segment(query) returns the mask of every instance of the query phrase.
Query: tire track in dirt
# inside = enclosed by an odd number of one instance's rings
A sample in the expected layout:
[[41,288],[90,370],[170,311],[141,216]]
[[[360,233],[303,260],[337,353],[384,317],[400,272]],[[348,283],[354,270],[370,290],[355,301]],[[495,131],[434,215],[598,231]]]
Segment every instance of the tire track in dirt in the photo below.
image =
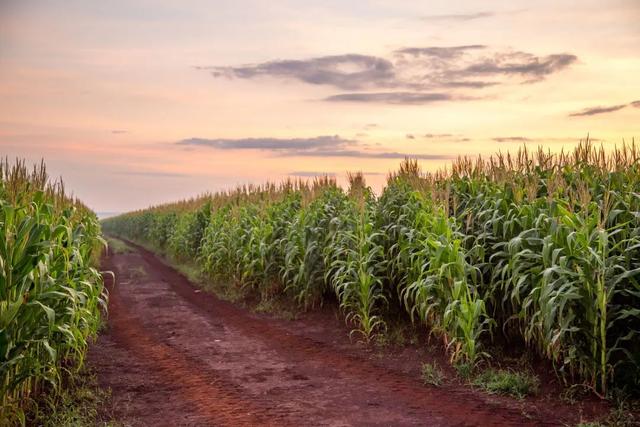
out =
[[[526,418],[518,410],[480,399],[474,394],[463,389],[447,390],[424,387],[414,378],[384,369],[357,355],[341,353],[326,343],[305,335],[303,331],[294,331],[198,290],[181,275],[150,252],[130,242],[137,252],[110,257],[108,264],[122,280],[111,291],[109,333],[117,348],[127,350],[150,371],[148,376],[159,379],[152,386],[156,388],[168,387],[170,399],[164,406],[154,405],[145,420],[145,410],[135,403],[137,398],[145,402],[146,387],[130,392],[129,413],[136,413],[135,425],[147,425],[148,420],[161,418],[160,425],[354,425],[506,426],[555,425]],[[103,361],[102,369],[108,375],[102,382],[113,388],[115,400],[127,390],[108,377],[118,371]],[[146,277],[131,277],[131,268],[145,268]],[[127,410],[113,409],[116,416],[128,418]],[[106,346],[102,350],[114,350]]]
[[[193,422],[201,426],[203,422],[209,425],[253,425],[278,426],[289,425],[284,415],[257,407],[249,401],[244,400],[235,387],[209,372],[204,372],[180,353],[153,339],[151,334],[141,326],[138,318],[128,309],[121,296],[122,289],[110,285],[109,324],[111,335],[117,343],[129,349],[133,354],[155,370],[163,383],[177,395],[172,396],[188,402],[198,414]],[[178,425],[179,421],[174,424],[170,416],[162,421],[168,425]]]

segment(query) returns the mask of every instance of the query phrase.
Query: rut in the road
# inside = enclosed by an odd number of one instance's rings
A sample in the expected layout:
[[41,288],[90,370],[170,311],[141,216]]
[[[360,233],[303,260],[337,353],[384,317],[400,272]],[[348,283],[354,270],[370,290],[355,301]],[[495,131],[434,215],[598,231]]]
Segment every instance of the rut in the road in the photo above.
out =
[[444,390],[423,387],[416,379],[386,370],[355,354],[345,354],[326,342],[305,335],[304,324],[295,322],[288,326],[254,314],[195,289],[186,279],[146,250],[136,247],[136,252],[111,256],[106,262],[119,279],[116,286],[111,286],[109,329],[91,352],[91,362],[96,368],[100,382],[112,389],[114,416],[134,425],[480,425],[541,425],[522,416],[519,411],[478,398],[476,394],[459,389]]
[[[155,370],[162,381],[168,383],[168,387],[178,394],[172,397],[184,399],[192,405],[195,413],[193,422],[207,422],[213,425],[285,425],[286,420],[274,410],[259,409],[249,401],[244,400],[235,386],[208,372],[204,372],[197,366],[192,364],[183,354],[160,342],[152,340],[133,315],[121,306],[120,297],[115,291],[111,303],[112,314],[110,323],[115,340],[129,349],[137,357],[143,360]],[[171,408],[172,401],[166,403],[167,409]],[[170,418],[162,417],[164,422],[169,423]]]

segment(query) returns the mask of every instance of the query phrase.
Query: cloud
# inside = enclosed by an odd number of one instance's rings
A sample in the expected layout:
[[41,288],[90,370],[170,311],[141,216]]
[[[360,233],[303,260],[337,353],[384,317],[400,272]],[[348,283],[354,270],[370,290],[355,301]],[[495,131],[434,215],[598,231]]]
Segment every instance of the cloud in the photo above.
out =
[[124,134],[129,132],[126,130],[121,130],[117,129],[115,130],[111,130],[111,133],[114,134]]
[[443,93],[402,92],[380,92],[376,93],[347,93],[329,96],[324,101],[339,102],[368,103],[379,103],[409,105],[417,105],[443,101],[449,101],[457,98],[462,99],[451,94]]
[[415,48],[405,48],[394,51],[397,71],[399,75],[407,76],[415,82],[419,81],[423,84],[429,84],[433,87],[462,88],[479,89],[490,86],[494,86],[511,82],[524,83],[541,81],[547,76],[565,69],[577,60],[577,56],[567,53],[562,53],[540,56],[525,52],[508,50],[504,51],[490,49],[485,45],[459,45],[461,46]]
[[332,176],[330,177],[336,176],[336,173],[332,172],[326,172],[306,171],[293,171],[295,172],[291,172],[287,175],[291,176],[300,177],[307,177],[326,176]]
[[[606,107],[600,106],[597,107],[587,108],[579,112],[569,114],[569,117],[575,117],[590,116],[608,113],[617,111],[627,107],[627,104],[622,104],[620,105],[610,106]],[[633,104],[628,104],[631,105]]]
[[586,108],[581,111],[569,114],[569,117],[575,117],[590,116],[609,113],[618,111],[623,109],[627,107],[631,107],[640,108],[640,100],[636,100],[638,101],[633,101],[628,104],[622,104],[611,106],[601,106]]
[[415,57],[422,56],[429,56],[448,59],[458,57],[467,51],[472,50],[476,50],[487,49],[486,45],[473,44],[475,45],[466,45],[443,47],[410,47],[399,49],[394,51],[394,55],[410,55]]
[[[518,143],[522,144],[531,143],[543,144],[556,143],[574,143],[578,142],[584,138],[577,137],[550,136],[536,137],[514,136],[503,136],[501,137],[495,137],[491,138],[492,141],[500,143]],[[589,140],[594,142],[601,141],[600,139],[589,137]]]
[[157,178],[183,178],[188,177],[191,175],[180,173],[163,172],[147,171],[126,171],[118,173],[121,175],[134,176],[148,177]]
[[509,75],[518,75],[523,76],[529,79],[528,81],[537,81],[550,74],[560,71],[576,61],[577,57],[571,54],[557,54],[540,57],[524,52],[512,52],[514,53],[498,54],[491,58],[475,64],[473,64],[458,72],[458,74],[465,76],[483,74],[494,75],[498,74]]
[[[327,172],[305,171],[295,171],[288,174],[290,176],[301,177],[305,178],[306,177],[316,177],[327,176],[334,177],[338,174],[334,172]],[[361,171],[362,175],[375,176],[386,175],[381,172],[372,172]]]
[[452,134],[446,133],[435,134],[433,133],[428,133],[423,135],[424,137],[429,139],[438,138],[448,138],[453,136]]
[[499,85],[500,83],[493,81],[466,81],[460,80],[458,81],[448,81],[440,83],[443,87],[454,88],[462,88],[477,89],[481,89],[486,87],[495,86]]
[[382,57],[355,53],[299,59],[287,59],[235,66],[200,66],[195,68],[210,72],[213,77],[243,79],[268,78],[297,81],[313,85],[322,85],[349,92],[327,96],[323,100],[331,102],[376,102],[396,104],[422,104],[436,100],[465,100],[471,98],[467,93],[489,87],[512,83],[526,83],[537,82],[568,67],[577,60],[577,56],[567,53],[559,53],[543,56],[525,52],[493,49],[484,44],[466,44],[468,45],[405,47],[395,50]]
[[424,160],[444,160],[454,158],[450,155],[427,154],[392,152],[374,152],[355,150],[337,150],[333,151],[301,152],[295,153],[291,153],[288,155],[296,156],[323,157],[351,157],[360,158],[383,159],[399,159],[410,158]]
[[439,141],[437,142],[452,143],[467,142],[471,141],[471,139],[460,134],[442,133],[429,133],[421,135],[424,139],[430,140],[432,142]]
[[523,143],[530,142],[533,140],[531,139],[526,137],[518,136],[510,136],[508,137],[496,137],[492,138],[493,141],[501,143],[510,142],[516,142]]
[[416,137],[412,134],[406,134],[406,138],[409,139],[414,140],[415,138]]
[[178,141],[174,144],[184,147],[203,147],[220,150],[257,150],[270,151],[281,156],[300,157],[346,157],[380,159],[402,159],[406,157],[429,160],[436,159],[448,159],[452,157],[447,155],[371,151],[363,150],[361,145],[357,141],[345,139],[335,134],[335,136],[321,136],[309,138],[251,138],[229,139],[221,138],[217,139],[191,138]]
[[483,18],[487,18],[495,16],[494,12],[484,11],[486,12],[481,12],[462,14],[454,14],[432,15],[425,16],[421,17],[421,20],[433,22],[446,21],[453,21],[462,22],[474,20]]
[[224,150],[234,150],[251,149],[276,151],[283,150],[307,150],[333,148],[337,146],[352,145],[355,141],[345,139],[335,135],[333,136],[321,136],[310,138],[292,138],[288,139],[278,138],[264,138],[220,139],[192,138],[182,140],[177,142],[178,145],[189,146],[200,146],[214,148]]
[[394,66],[389,60],[373,56],[357,54],[340,55],[319,57],[305,60],[283,60],[271,61],[259,64],[234,67],[199,67],[211,70],[213,77],[231,77],[247,79],[262,76],[266,76],[295,79],[314,85],[327,85],[346,90],[356,90],[371,87],[391,87],[397,85]]

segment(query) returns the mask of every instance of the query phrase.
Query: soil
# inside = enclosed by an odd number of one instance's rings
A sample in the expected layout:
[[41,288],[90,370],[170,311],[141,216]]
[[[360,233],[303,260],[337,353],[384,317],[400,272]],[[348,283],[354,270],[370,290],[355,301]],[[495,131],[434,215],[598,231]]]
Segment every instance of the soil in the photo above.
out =
[[111,389],[111,398],[103,412],[125,425],[140,426],[302,426],[521,426],[574,424],[583,416],[603,411],[601,403],[586,401],[572,407],[544,391],[553,386],[544,382],[542,395],[534,399],[520,400],[487,394],[453,380],[440,387],[424,386],[420,379],[420,367],[423,362],[444,357],[427,350],[424,345],[406,345],[381,350],[351,342],[342,319],[335,308],[330,306],[305,314],[294,320],[279,319],[271,315],[258,313],[223,300],[198,288],[152,253],[132,243],[132,252],[105,257],[105,269],[115,272],[116,284],[108,275],[104,276],[110,291],[108,325],[89,352],[88,364],[96,372],[100,386]]

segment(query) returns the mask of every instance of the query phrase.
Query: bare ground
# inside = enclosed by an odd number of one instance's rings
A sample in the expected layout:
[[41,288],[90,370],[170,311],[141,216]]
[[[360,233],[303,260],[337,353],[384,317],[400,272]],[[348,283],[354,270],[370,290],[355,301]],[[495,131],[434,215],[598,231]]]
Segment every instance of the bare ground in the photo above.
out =
[[246,425],[409,426],[504,426],[559,425],[577,417],[580,409],[547,401],[531,402],[490,396],[461,385],[450,384],[439,388],[423,386],[419,379],[420,353],[408,350],[397,354],[379,355],[350,343],[339,320],[328,310],[318,311],[295,321],[278,319],[249,311],[201,291],[150,252],[134,245],[131,253],[111,255],[105,261],[105,267],[115,272],[117,283],[109,283],[110,303],[107,329],[90,351],[88,364],[96,371],[101,386],[112,389],[112,397],[105,411],[127,426],[242,426]]

